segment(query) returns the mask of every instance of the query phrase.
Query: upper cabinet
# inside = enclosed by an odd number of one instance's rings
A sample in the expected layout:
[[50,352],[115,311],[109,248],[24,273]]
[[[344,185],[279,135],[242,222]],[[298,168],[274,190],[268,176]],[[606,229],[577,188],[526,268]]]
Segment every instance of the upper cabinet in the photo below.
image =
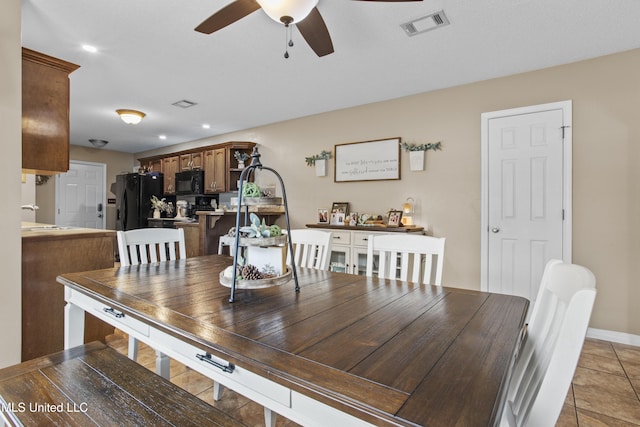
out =
[[193,153],[188,153],[180,155],[180,171],[186,171],[196,169],[202,169],[203,165],[203,152],[195,152]]
[[204,151],[204,172],[205,188],[204,190],[206,194],[225,192],[227,188],[226,176],[227,172],[226,159],[226,148],[218,148],[216,149],[209,149]]
[[164,192],[165,195],[174,195],[176,191],[175,184],[175,175],[179,170],[179,166],[180,156],[172,156],[170,157],[165,157],[163,160],[163,165],[162,170],[163,174]]
[[22,55],[22,172],[47,175],[58,173],[67,172],[69,168],[69,111],[70,89],[69,74],[76,70],[79,66],[23,47]]
[[[256,143],[236,142],[232,142],[227,146],[228,172],[227,180],[228,184],[228,191],[238,191],[238,182],[243,169],[238,167],[239,163],[235,156],[236,151],[242,152],[250,156],[254,147]],[[245,162],[245,166],[249,166],[252,160],[251,157]]]
[[[164,175],[164,195],[175,195],[175,173],[186,170],[203,169],[205,183],[204,194],[213,194],[230,191],[238,191],[237,182],[242,171],[238,166],[238,162],[234,155],[237,150],[250,155],[256,143],[241,141],[234,141],[182,151],[159,156],[138,159],[142,168],[147,171],[161,171]],[[250,164],[250,160],[245,163]]]

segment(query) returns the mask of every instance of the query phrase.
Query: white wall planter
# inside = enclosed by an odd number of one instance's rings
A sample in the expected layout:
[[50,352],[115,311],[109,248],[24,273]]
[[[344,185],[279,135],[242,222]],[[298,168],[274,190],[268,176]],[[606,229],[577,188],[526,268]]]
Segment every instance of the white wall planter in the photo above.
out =
[[315,160],[315,166],[316,176],[326,176],[327,172],[327,160],[325,159],[317,159],[319,160]]
[[424,170],[424,165],[425,151],[420,150],[418,151],[409,151],[410,163],[410,171],[420,171]]

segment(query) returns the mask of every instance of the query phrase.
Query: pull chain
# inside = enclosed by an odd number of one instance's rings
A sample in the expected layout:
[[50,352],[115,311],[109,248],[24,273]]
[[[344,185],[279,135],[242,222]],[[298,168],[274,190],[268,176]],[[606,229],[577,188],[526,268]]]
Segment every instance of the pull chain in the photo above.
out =
[[281,16],[280,21],[285,25],[285,51],[284,58],[289,58],[288,47],[292,47],[294,45],[292,39],[292,29],[291,25],[294,21],[292,17],[288,16]]
[[292,38],[292,26],[287,24],[286,26],[285,24],[285,39],[286,43],[285,50],[284,58],[289,58],[288,47],[293,47],[294,45]]

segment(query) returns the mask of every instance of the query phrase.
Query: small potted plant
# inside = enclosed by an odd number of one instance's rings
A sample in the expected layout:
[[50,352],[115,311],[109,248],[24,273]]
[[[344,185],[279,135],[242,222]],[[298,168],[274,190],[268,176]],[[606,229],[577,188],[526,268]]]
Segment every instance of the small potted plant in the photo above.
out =
[[331,158],[331,152],[324,150],[319,154],[304,158],[308,166],[315,166],[316,170],[316,176],[326,176],[326,169],[327,160]]
[[410,144],[403,141],[401,145],[404,150],[409,152],[410,160],[410,169],[413,171],[419,171],[424,170],[424,162],[425,152],[428,150],[441,150],[441,142],[434,143],[420,144]]
[[238,161],[238,169],[244,169],[245,165],[245,163],[249,158],[250,157],[247,153],[240,151],[235,151],[234,154],[235,159]]

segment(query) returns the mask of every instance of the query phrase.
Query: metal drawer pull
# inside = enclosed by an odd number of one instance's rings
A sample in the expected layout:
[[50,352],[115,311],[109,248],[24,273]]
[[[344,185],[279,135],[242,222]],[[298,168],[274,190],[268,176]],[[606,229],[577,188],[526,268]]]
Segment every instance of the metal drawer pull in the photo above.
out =
[[334,239],[339,239],[342,237],[338,236],[333,236]]
[[229,365],[224,365],[220,363],[219,363],[212,359],[210,354],[206,353],[205,355],[197,354],[196,353],[196,358],[202,361],[210,364],[220,369],[224,372],[231,373],[234,371],[235,367],[236,366],[232,363],[227,364]]
[[115,311],[113,308],[103,308],[103,311],[107,313],[112,315],[117,318],[124,318],[125,316],[125,314],[120,312]]

